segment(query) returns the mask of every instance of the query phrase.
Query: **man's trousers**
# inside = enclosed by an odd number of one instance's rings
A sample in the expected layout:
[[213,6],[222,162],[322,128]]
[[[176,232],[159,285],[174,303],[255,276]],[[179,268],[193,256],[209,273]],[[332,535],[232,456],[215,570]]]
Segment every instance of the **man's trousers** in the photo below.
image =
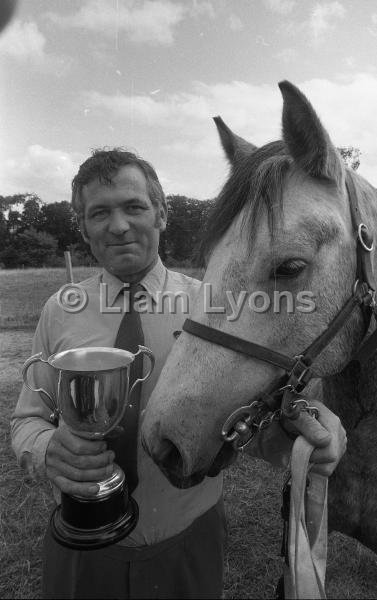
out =
[[217,599],[222,597],[223,575],[223,553],[226,529],[223,505],[222,501],[199,518],[188,528],[179,534],[160,543],[139,548],[128,548],[117,544],[100,550],[82,551],[72,550],[61,546],[53,540],[49,529],[46,534],[44,548],[43,597],[55,599],[171,599],[175,598],[190,599]]

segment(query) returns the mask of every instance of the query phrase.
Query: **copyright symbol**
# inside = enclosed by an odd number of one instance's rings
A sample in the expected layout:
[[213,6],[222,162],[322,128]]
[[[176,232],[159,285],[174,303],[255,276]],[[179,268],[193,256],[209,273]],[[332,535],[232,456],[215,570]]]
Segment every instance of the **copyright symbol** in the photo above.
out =
[[57,293],[57,300],[58,304],[64,311],[72,313],[77,313],[84,309],[87,304],[88,300],[87,292],[78,284],[69,283],[62,286]]

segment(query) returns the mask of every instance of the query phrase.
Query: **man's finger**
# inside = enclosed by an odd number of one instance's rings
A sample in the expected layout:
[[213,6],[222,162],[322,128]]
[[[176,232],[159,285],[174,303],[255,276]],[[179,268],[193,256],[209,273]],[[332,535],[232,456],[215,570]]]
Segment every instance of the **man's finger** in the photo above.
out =
[[90,498],[94,496],[98,492],[99,488],[98,484],[94,483],[80,483],[72,481],[60,475],[56,475],[53,480],[55,484],[59,489],[67,494],[72,495],[76,495]]
[[323,427],[319,421],[303,410],[297,419],[293,421],[288,419],[284,420],[284,428],[288,431],[294,433],[302,434],[310,444],[318,448],[324,448],[331,442],[331,434],[327,429]]
[[46,456],[46,464],[48,465],[52,462],[57,462],[55,461],[63,462],[73,467],[84,470],[93,469],[99,469],[108,465],[114,461],[115,455],[113,451],[107,451],[100,454],[90,455],[85,454],[81,455],[73,454],[63,446],[59,444],[51,445],[50,452]]
[[95,455],[106,451],[107,445],[105,441],[101,440],[88,440],[81,438],[76,435],[72,434],[66,426],[62,424],[56,431],[53,437],[63,446],[72,453],[78,455]]
[[312,453],[310,458],[310,462],[318,464],[332,463],[337,460],[337,455],[335,451],[327,448],[319,448],[317,447]]
[[107,467],[98,469],[87,469],[85,470],[73,467],[61,461],[58,460],[51,464],[47,470],[48,477],[51,469],[52,470],[62,476],[72,481],[90,481],[95,482],[100,481],[109,477],[112,475],[114,469],[113,465],[108,465]]
[[332,444],[325,448],[321,448],[317,447],[313,452],[311,456],[310,461],[315,463],[322,464],[329,462],[338,462],[345,452],[347,447],[347,437],[345,432],[342,427],[337,438],[337,444]]

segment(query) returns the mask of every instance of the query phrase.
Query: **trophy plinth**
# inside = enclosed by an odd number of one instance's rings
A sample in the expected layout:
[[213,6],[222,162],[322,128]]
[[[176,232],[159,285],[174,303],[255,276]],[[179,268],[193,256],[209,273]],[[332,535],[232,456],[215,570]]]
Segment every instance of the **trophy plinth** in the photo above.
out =
[[[50,407],[56,405],[52,418],[62,417],[65,424],[73,434],[88,440],[104,440],[118,429],[125,412],[125,408],[135,386],[146,380],[153,370],[154,360],[152,352],[144,346],[139,346],[139,350],[134,354],[125,350],[105,347],[82,348],[67,350],[51,356],[46,360],[41,358],[41,353],[33,356],[26,361],[23,368],[23,378],[26,386],[31,390],[49,398]],[[124,473],[118,465],[114,465],[114,470],[111,476],[97,483],[100,490],[90,498],[61,493],[61,505],[56,508],[51,517],[51,528],[53,536],[57,542],[66,547],[81,550],[97,549],[117,542],[131,533],[138,521],[138,504],[129,495]],[[27,372],[31,365],[38,362],[46,363],[58,372],[58,391],[57,406],[52,397],[42,388],[33,388],[28,381]],[[144,377],[135,381],[129,389],[129,375],[130,367],[136,356],[145,354],[151,360],[151,367]]]
[[116,464],[112,477],[98,483],[100,488],[97,494],[91,499],[75,496],[71,496],[62,492],[62,502],[54,511],[50,519],[52,535],[61,545],[78,550],[98,549],[119,541],[131,533],[138,521],[138,506],[135,500],[128,496],[127,486],[123,472]]

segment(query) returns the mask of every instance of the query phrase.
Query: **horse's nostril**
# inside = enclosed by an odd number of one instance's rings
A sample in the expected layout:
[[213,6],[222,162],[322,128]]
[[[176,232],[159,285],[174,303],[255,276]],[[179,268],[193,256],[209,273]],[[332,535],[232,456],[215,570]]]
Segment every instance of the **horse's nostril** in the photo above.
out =
[[162,466],[167,469],[173,469],[176,471],[183,471],[183,461],[180,453],[177,447],[169,439],[165,438],[161,440],[158,450],[154,454],[154,458],[156,462]]

